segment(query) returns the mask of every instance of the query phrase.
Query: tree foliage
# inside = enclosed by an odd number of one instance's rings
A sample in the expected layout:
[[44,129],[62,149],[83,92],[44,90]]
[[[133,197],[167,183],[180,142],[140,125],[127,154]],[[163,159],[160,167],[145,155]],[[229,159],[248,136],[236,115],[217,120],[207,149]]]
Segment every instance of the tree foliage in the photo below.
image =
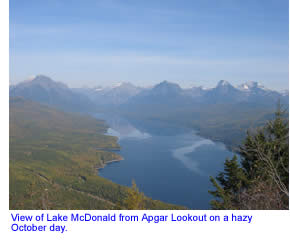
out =
[[210,180],[215,188],[215,191],[208,191],[216,198],[211,201],[212,209],[288,209],[289,193],[289,133],[288,118],[285,117],[286,111],[282,110],[279,103],[273,120],[267,122],[266,125],[258,129],[252,133],[248,132],[243,144],[239,148],[238,152],[241,158],[239,165],[236,155],[232,160],[226,159],[224,166],[224,172],[220,172],[216,179],[210,176]]
[[143,193],[139,191],[136,184],[134,180],[132,180],[132,185],[128,190],[128,195],[126,199],[124,201],[124,207],[129,210],[141,210],[145,209],[145,197]]

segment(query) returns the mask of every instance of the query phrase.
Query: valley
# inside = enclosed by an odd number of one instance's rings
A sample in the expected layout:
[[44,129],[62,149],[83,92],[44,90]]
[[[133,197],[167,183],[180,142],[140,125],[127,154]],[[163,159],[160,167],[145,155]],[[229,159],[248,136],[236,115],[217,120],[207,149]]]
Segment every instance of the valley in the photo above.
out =
[[134,86],[132,83],[121,83],[111,87],[104,88],[100,86],[93,88],[71,88],[61,83],[56,82],[48,77],[41,75],[37,75],[34,79],[16,85],[10,86],[10,96],[20,96],[35,101],[51,105],[61,110],[88,113],[105,113],[107,114],[114,113],[136,122],[146,121],[146,125],[151,122],[163,122],[163,124],[176,127],[182,126],[193,130],[203,137],[208,138],[214,141],[222,141],[230,150],[235,150],[245,136],[247,130],[263,125],[266,121],[273,118],[278,101],[288,110],[289,91],[280,92],[268,89],[257,82],[247,82],[236,87],[224,80],[219,81],[215,87],[206,89],[202,87],[182,88],[177,84],[165,81],[148,88]]
[[278,100],[287,108],[288,94],[270,90],[254,82],[235,87],[223,80],[211,89],[196,87],[189,89],[182,89],[179,85],[165,81],[149,88],[136,87],[128,83],[118,85],[111,88],[72,89],[45,76],[39,75],[33,79],[10,87],[10,209],[122,209],[124,200],[128,195],[128,191],[133,179],[145,194],[146,209],[181,209],[185,207],[192,209],[208,209],[211,197],[207,191],[212,188],[208,176],[214,176],[222,169],[225,158],[231,158],[246,135],[246,131],[263,125],[267,120],[272,119]]

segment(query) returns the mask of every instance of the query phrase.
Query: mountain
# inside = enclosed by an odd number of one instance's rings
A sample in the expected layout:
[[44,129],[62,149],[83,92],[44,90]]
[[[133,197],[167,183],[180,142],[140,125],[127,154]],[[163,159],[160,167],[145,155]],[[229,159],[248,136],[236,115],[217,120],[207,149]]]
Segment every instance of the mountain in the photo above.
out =
[[195,87],[184,89],[175,83],[164,81],[150,88],[141,88],[129,83],[124,83],[118,84],[112,87],[104,87],[70,89],[66,85],[56,82],[45,76],[39,75],[31,80],[15,85],[9,86],[10,96],[19,96],[43,103],[56,106],[61,109],[72,111],[88,112],[115,112],[131,119],[153,121],[158,120],[165,124],[187,127],[197,130],[203,136],[226,143],[229,146],[239,144],[240,139],[244,137],[246,129],[254,126],[258,126],[273,117],[273,113],[279,99],[284,108],[288,109],[289,94],[288,91],[282,93],[268,89],[257,82],[246,82],[237,87],[224,80],[219,81],[215,88],[205,89],[202,87]]
[[220,80],[215,88],[213,88],[207,91],[203,98],[203,102],[212,103],[217,103],[236,102],[245,100],[246,96],[238,89],[233,86],[228,82],[224,80]]
[[254,91],[259,92],[263,91],[267,91],[267,89],[262,85],[257,82],[251,81],[244,83],[238,86],[238,90],[239,89],[243,91],[249,92]]
[[164,111],[167,109],[174,109],[191,104],[193,98],[177,84],[166,81],[163,81],[152,88],[143,90],[138,94],[132,97],[124,104],[120,105],[120,110],[131,111],[157,111],[157,112],[161,110]]
[[265,104],[269,104],[280,99],[280,100],[284,105],[288,105],[288,95],[279,93],[279,92],[268,89],[262,85],[257,82],[256,82],[250,81],[252,82],[247,82],[237,87],[247,96],[247,101],[250,102],[260,103]]
[[166,109],[183,108],[197,104],[201,106],[205,106],[209,104],[223,104],[234,103],[260,105],[272,105],[280,99],[283,105],[288,105],[288,101],[289,95],[288,91],[282,93],[268,89],[257,82],[246,82],[237,87],[235,87],[225,80],[220,80],[215,88],[207,89],[200,87],[195,87],[184,89],[175,83],[164,81],[150,88],[143,88],[135,86],[130,83],[120,83],[111,87],[77,88],[72,89],[62,83],[54,81],[48,77],[43,75],[39,75],[27,81],[14,85],[9,85],[10,96],[21,96],[28,99],[55,106],[63,110],[87,112],[88,111],[95,111],[96,107],[100,110],[106,110],[119,108],[134,111],[142,106],[143,107],[158,111],[159,108]]
[[267,89],[258,83],[256,82],[248,82],[241,85],[242,86],[235,87],[225,80],[220,80],[216,86],[216,87],[209,89],[205,89],[202,87],[194,87],[186,89],[183,89],[177,84],[164,81],[156,85],[152,88],[141,91],[132,97],[130,97],[121,105],[127,109],[134,108],[132,109],[138,108],[138,105],[150,105],[154,104],[153,108],[156,108],[156,105],[163,105],[163,108],[171,107],[186,106],[195,104],[206,105],[211,104],[244,103],[251,103],[257,105],[261,104],[263,105],[272,104],[280,99],[282,103],[287,105],[288,99],[287,93],[282,94],[278,92]]
[[9,92],[11,97],[19,96],[31,100],[50,105],[54,106],[60,109],[74,112],[81,111],[81,112],[93,110],[95,105],[90,99],[83,94],[77,93],[72,91],[69,87],[62,83],[54,81],[48,77],[43,75],[38,75],[30,80],[22,82],[16,85],[10,87]]
[[150,91],[152,96],[157,96],[168,97],[169,95],[172,96],[177,96],[181,94],[182,94],[182,90],[180,86],[178,84],[169,82],[165,80],[165,81],[162,82],[153,87]]
[[87,88],[77,88],[72,90],[75,92],[85,94],[89,99],[97,105],[100,106],[113,106],[125,103],[126,102],[132,97],[136,95],[143,90],[141,87],[137,87],[130,83],[119,83],[112,87],[102,88],[103,87]]
[[138,100],[145,99],[151,101],[161,100],[170,101],[170,98],[175,98],[180,96],[183,95],[183,91],[178,84],[167,82],[169,81],[164,81],[156,85],[152,88],[151,89],[147,89],[141,92],[133,98],[135,102],[135,100],[140,99]]
[[245,136],[247,129],[261,125],[274,116],[275,109],[279,98],[284,108],[288,109],[288,97],[287,93],[283,95],[281,93],[267,89],[258,83],[251,82],[245,83],[241,86],[235,87],[225,80],[220,80],[215,88],[207,89],[197,87],[186,89],[182,89],[179,85],[165,81],[154,86],[153,88],[142,91],[138,94],[119,106],[118,112],[128,118],[144,121],[160,121],[165,124],[172,125],[194,129],[203,136],[216,141],[221,141],[231,148],[236,147]]

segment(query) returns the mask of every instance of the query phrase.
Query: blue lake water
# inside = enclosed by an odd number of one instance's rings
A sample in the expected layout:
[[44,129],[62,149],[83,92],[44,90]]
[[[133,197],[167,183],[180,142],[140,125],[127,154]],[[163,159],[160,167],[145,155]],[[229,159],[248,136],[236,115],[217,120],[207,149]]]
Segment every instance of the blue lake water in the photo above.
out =
[[165,125],[161,123],[133,123],[117,116],[112,116],[96,114],[95,117],[101,119],[105,119],[110,127],[107,134],[117,136],[121,147],[119,154],[125,159],[121,161],[109,164],[104,168],[99,171],[99,175],[120,184],[130,186],[133,179],[134,179],[140,191],[144,192],[148,197],[170,203],[186,206],[192,209],[210,209],[209,201],[213,198],[207,191],[213,188],[209,180],[209,176],[216,176],[219,171],[223,170],[223,163],[227,157],[232,157],[233,153],[227,150],[223,144],[214,142],[196,135],[194,131]]

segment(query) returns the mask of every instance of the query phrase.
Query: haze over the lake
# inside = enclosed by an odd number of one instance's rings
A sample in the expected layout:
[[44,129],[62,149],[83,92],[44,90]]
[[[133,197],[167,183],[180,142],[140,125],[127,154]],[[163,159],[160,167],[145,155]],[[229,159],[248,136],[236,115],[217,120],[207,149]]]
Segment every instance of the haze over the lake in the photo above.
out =
[[288,30],[288,0],[266,0],[262,1],[244,0],[233,1],[229,0],[210,1],[160,0],[137,1],[133,0],[99,0],[73,1],[61,0],[39,1],[35,0],[27,1],[10,0],[10,80],[13,85],[33,75],[40,74],[47,75],[72,87],[110,85],[125,81],[141,86],[153,85],[165,79],[179,84],[184,87],[196,85],[213,87],[219,79],[229,80],[234,86],[246,81],[257,81],[269,88],[279,90],[288,88],[288,52],[289,47]]

